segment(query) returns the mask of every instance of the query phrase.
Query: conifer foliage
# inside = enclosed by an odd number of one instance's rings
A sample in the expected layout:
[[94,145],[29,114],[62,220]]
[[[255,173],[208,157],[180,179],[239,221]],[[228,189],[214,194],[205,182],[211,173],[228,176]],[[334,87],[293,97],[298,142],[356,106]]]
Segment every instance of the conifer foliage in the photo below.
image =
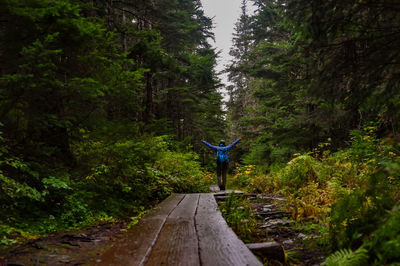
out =
[[[300,0],[253,0],[248,2],[257,8],[252,16],[244,12],[238,22],[234,39],[236,46],[230,50],[235,59],[227,70],[235,83],[230,91],[231,95],[228,111],[232,118],[229,122],[234,135],[238,129],[246,134],[249,147],[243,161],[258,167],[250,173],[237,171],[235,182],[243,184],[252,190],[267,193],[280,193],[288,198],[287,209],[296,220],[313,220],[322,227],[329,227],[325,241],[332,255],[328,257],[324,265],[375,265],[398,263],[400,259],[398,230],[399,224],[399,190],[400,90],[400,6],[398,1],[386,0],[340,0],[336,1]],[[251,105],[242,104],[245,98],[253,100]],[[246,49],[241,49],[242,40],[246,40]]]
[[[0,123],[0,234],[9,234],[3,241],[13,240],[18,230],[47,232],[96,220],[99,217],[133,215],[144,206],[161,199],[173,191],[201,191],[201,172],[197,155],[185,147],[191,144],[198,150],[200,140],[206,133],[212,138],[221,134],[222,122],[221,96],[217,91],[219,83],[213,70],[217,56],[207,41],[213,38],[211,19],[205,16],[199,0],[140,1],[12,0],[4,0],[1,6],[0,52],[1,58]],[[166,165],[177,165],[174,169]]]
[[[330,138],[333,149],[346,147],[346,143],[352,130],[361,128],[371,121],[378,123],[380,136],[395,135],[399,133],[399,52],[399,4],[395,1],[378,1],[374,0],[360,1],[321,1],[281,0],[273,1],[255,0],[248,3],[256,6],[256,12],[252,15],[243,12],[238,24],[231,53],[235,58],[227,70],[235,83],[231,93],[230,111],[234,128],[256,128],[252,135],[254,146],[248,156],[249,161],[267,160],[271,163],[287,160],[291,154],[316,148],[318,144]],[[237,97],[238,94],[255,96],[252,106],[240,104],[246,96]],[[238,119],[234,116],[238,113],[244,115]]]

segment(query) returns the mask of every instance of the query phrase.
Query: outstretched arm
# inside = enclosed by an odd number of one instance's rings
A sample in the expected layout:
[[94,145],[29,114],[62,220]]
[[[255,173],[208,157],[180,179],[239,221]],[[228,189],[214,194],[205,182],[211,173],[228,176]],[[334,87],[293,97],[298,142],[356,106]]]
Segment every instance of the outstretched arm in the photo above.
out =
[[203,140],[202,142],[210,148],[216,151],[218,148],[217,146],[212,145],[207,142]]
[[229,150],[237,144],[241,139],[242,138],[238,138],[238,139],[228,146],[227,145],[227,150]]

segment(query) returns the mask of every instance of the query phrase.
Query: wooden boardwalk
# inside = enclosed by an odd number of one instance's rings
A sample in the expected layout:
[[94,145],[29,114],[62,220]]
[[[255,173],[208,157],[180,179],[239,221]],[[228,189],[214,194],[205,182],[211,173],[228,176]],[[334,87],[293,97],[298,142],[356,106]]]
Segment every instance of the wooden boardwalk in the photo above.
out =
[[111,248],[101,255],[93,265],[206,265],[225,265],[229,266],[242,265],[262,265],[253,254],[228,226],[218,210],[213,194],[209,193],[202,194],[173,194],[155,208],[136,225],[121,239],[117,241]]

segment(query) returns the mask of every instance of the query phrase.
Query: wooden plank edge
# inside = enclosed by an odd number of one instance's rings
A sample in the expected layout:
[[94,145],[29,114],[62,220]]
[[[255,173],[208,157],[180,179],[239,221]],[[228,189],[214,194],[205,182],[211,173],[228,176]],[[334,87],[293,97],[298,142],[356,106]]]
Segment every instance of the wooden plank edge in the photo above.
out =
[[161,224],[156,234],[156,236],[153,240],[146,252],[139,265],[142,266],[144,266],[157,240],[168,217],[177,207],[183,200],[185,198],[186,194],[176,194],[174,193],[169,197],[177,195],[182,195],[182,197],[175,206],[175,207],[171,209],[169,213],[166,215]]

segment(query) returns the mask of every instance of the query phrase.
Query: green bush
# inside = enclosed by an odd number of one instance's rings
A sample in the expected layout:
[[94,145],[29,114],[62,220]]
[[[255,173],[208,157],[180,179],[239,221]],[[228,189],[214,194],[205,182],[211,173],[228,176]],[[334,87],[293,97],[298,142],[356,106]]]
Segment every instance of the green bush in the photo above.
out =
[[[144,137],[136,140],[120,138],[114,142],[103,137],[100,139],[85,133],[84,142],[74,143],[74,151],[78,166],[75,171],[69,173],[60,169],[49,169],[46,174],[37,174],[31,170],[30,165],[21,160],[12,159],[3,151],[1,164],[5,164],[27,174],[34,175],[35,183],[21,182],[7,176],[5,172],[0,172],[0,190],[3,192],[0,197],[2,219],[0,226],[7,229],[0,231],[1,244],[12,244],[28,235],[39,235],[66,229],[85,226],[101,221],[113,220],[113,217],[128,218],[136,215],[174,192],[180,193],[201,192],[207,191],[211,180],[203,177],[203,173],[196,154],[191,152],[182,152],[176,149],[177,145],[169,136],[151,137]],[[8,205],[11,200],[14,205]]]
[[226,201],[220,204],[220,209],[223,216],[229,225],[242,240],[246,242],[251,242],[252,240],[253,231],[257,229],[256,228],[257,222],[255,218],[254,213],[251,208],[249,201],[243,196],[232,193],[229,196]]
[[383,220],[376,231],[372,235],[372,239],[365,245],[370,252],[370,257],[373,258],[376,265],[383,264],[388,264],[400,261],[400,202],[398,202],[389,213]]
[[392,208],[394,203],[393,192],[394,187],[388,183],[387,176],[381,171],[370,176],[367,181],[366,188],[359,188],[355,189],[349,194],[340,199],[332,206],[331,219],[331,235],[334,246],[341,248],[358,248],[363,242],[379,225],[382,220],[387,214],[388,211]]
[[160,181],[167,184],[171,191],[178,193],[183,193],[207,192],[211,181],[203,177],[204,175],[199,164],[197,155],[193,153],[182,153],[169,151],[165,151],[159,159],[155,162],[154,167],[158,174],[163,177]]
[[282,169],[279,173],[279,180],[280,186],[290,190],[293,192],[296,191],[309,181],[318,181],[318,176],[314,168],[314,165],[318,164],[317,160],[308,155],[301,155],[296,157],[289,162],[286,167]]
[[251,182],[256,176],[256,170],[255,165],[242,165],[244,166],[239,166],[235,169],[233,177],[228,179],[229,183],[229,185],[235,188],[247,190],[251,184]]
[[319,148],[309,153],[298,155],[285,165],[271,165],[269,173],[263,174],[256,170],[254,175],[246,175],[243,170],[240,177],[241,186],[249,186],[250,190],[266,193],[281,193],[287,198],[286,208],[297,219],[311,219],[329,227],[327,238],[333,251],[341,250],[331,256],[326,265],[334,265],[338,261],[348,264],[367,261],[376,265],[398,262],[400,251],[399,229],[400,225],[398,203],[400,196],[400,146],[395,138],[388,138],[378,139],[376,135],[377,127],[373,124],[366,126],[362,129],[352,131],[348,149],[342,150],[332,153],[329,149],[329,142],[320,144]]
[[127,201],[131,202],[135,201],[141,204],[147,204],[153,201],[162,199],[172,192],[194,192],[205,191],[208,184],[203,177],[203,173],[198,162],[198,157],[194,153],[188,152],[170,151],[168,147],[173,145],[168,136],[161,136],[138,141],[128,140],[115,143],[106,147],[101,147],[105,145],[98,142],[93,143],[94,147],[84,156],[83,160],[88,157],[97,156],[98,160],[83,182],[101,197],[108,195],[112,197],[118,196],[119,201]]

